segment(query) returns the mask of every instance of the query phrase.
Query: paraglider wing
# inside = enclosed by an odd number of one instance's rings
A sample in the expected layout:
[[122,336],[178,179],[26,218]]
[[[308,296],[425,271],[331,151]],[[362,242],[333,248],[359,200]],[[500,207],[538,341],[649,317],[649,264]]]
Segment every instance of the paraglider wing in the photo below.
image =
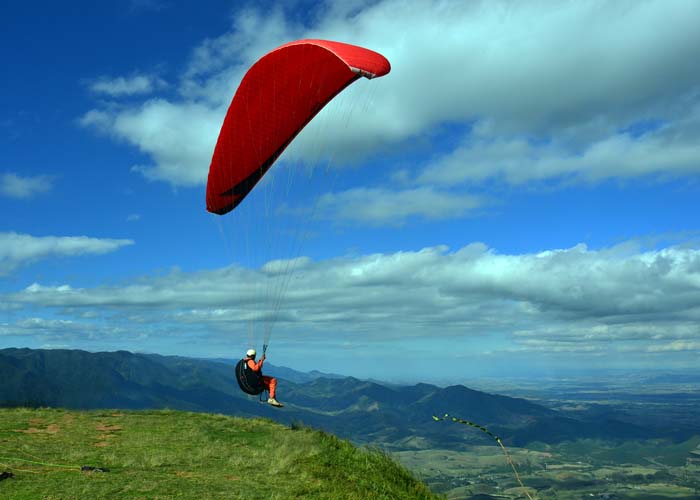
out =
[[218,214],[225,214],[237,206],[268,170],[293,139],[318,112],[343,89],[362,76],[371,78],[383,76],[390,71],[390,64],[382,55],[364,48],[343,43],[323,40],[298,40],[281,46],[261,58],[247,72],[233,98],[223,123],[213,156],[208,177],[206,201],[208,211]]

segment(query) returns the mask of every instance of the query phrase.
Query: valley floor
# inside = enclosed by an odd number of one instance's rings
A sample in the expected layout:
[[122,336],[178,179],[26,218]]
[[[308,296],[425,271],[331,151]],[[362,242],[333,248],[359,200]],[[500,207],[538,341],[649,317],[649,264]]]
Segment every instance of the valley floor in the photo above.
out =
[[[658,442],[629,442],[618,445],[594,441],[570,442],[555,446],[543,446],[537,449],[508,448],[524,485],[532,498],[562,500],[567,499],[648,500],[659,499],[700,500],[700,464],[689,461],[690,454],[700,443],[700,437],[695,437],[681,444]],[[527,498],[498,446],[475,446],[463,451],[433,450],[400,451],[392,454],[435,491],[446,494],[449,499],[467,499],[474,495],[485,494],[504,499]]]

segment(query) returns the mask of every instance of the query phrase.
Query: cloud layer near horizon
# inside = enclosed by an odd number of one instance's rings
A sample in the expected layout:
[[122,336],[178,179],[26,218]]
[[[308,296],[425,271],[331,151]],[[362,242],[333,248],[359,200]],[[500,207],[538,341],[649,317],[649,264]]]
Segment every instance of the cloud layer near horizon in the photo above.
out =
[[[332,331],[333,342],[368,343],[407,339],[491,338],[507,341],[509,351],[600,355],[624,352],[628,355],[698,351],[700,315],[700,251],[693,248],[672,247],[659,250],[644,250],[634,241],[610,248],[592,251],[584,245],[532,254],[502,255],[478,242],[452,252],[442,246],[419,251],[340,258],[317,262],[299,258],[293,275],[278,272],[281,265],[269,264],[259,269],[228,268],[190,273],[175,271],[161,277],[145,277],[126,285],[79,288],[34,284],[18,292],[5,294],[1,299],[18,310],[48,309],[56,312],[55,322],[25,317],[3,327],[3,335],[15,335],[40,329],[47,342],[60,343],[64,335],[88,342],[81,337],[95,318],[110,317],[110,329],[156,339],[167,330],[172,339],[204,331],[214,337],[226,335],[243,338],[251,320],[260,328],[273,316],[282,339],[293,340],[295,331],[304,330],[308,336],[325,336]],[[278,297],[279,285],[286,286],[286,293]],[[279,310],[275,306],[278,298],[283,298]],[[100,337],[98,328],[90,333]]]

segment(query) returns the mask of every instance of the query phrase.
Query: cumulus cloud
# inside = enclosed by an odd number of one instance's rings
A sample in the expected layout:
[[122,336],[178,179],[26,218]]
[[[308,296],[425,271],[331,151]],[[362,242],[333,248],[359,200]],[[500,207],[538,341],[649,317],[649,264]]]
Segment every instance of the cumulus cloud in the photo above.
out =
[[50,332],[54,334],[68,330],[72,330],[76,328],[76,324],[73,320],[55,319],[48,319],[37,317],[30,317],[19,320],[13,324],[4,324],[0,325],[0,336],[4,336],[35,335]]
[[255,270],[237,267],[190,273],[175,271],[165,276],[143,278],[127,285],[86,288],[34,284],[18,292],[3,295],[2,300],[22,308],[47,309],[87,320],[93,315],[109,315],[113,325],[139,325],[133,331],[147,331],[152,328],[170,332],[205,331],[212,335],[246,331],[252,321],[258,328],[275,318],[276,337],[290,339],[302,328],[311,339],[333,332],[334,342],[377,342],[490,338],[483,344],[519,352],[610,354],[611,350],[634,353],[696,352],[700,317],[700,249],[673,247],[651,250],[632,243],[593,251],[584,246],[517,255],[502,254],[482,244],[472,244],[454,251],[442,246],[418,251],[376,254],[319,261],[301,258],[294,274],[273,272],[284,263],[277,261]]
[[696,352],[700,351],[700,341],[674,341],[669,343],[661,345],[656,345],[650,346],[646,349],[650,352],[682,351],[692,351]]
[[134,165],[132,169],[143,174],[147,179],[164,181],[174,185],[185,186],[199,185],[205,180],[223,114],[204,105],[194,103],[174,104],[162,99],[152,99],[137,109],[130,109],[114,114],[107,111],[92,110],[84,115],[79,122],[85,126],[91,126],[116,138],[130,143],[154,159],[156,163],[148,165]]
[[476,209],[484,203],[482,199],[472,196],[435,190],[429,187],[396,191],[378,188],[358,188],[336,193],[328,193],[320,197],[318,204],[318,214],[335,221],[346,221],[374,225],[403,225],[409,218],[417,216],[429,219],[442,219],[462,216]]
[[700,344],[696,341],[700,336],[700,329],[692,321],[666,319],[656,322],[649,322],[645,320],[626,319],[622,321],[608,324],[600,324],[593,321],[581,324],[566,324],[556,327],[548,327],[537,330],[528,330],[518,331],[513,334],[513,345],[507,350],[512,353],[534,351],[540,353],[563,352],[583,352],[598,356],[608,355],[612,352],[629,356],[641,353],[663,353],[668,351],[689,352],[700,352]]
[[116,97],[149,94],[168,86],[165,81],[155,76],[149,75],[138,74],[128,77],[112,77],[102,76],[89,83],[89,88],[93,93]]
[[0,194],[7,197],[19,199],[27,199],[49,191],[53,188],[54,177],[49,175],[27,176],[23,176],[10,172],[0,175]]
[[80,346],[89,343],[98,345],[102,342],[117,339],[121,341],[138,342],[147,338],[142,333],[120,326],[81,320],[70,320],[29,316],[10,323],[0,324],[0,338],[11,338],[16,341],[22,342],[37,340],[41,348],[70,348],[76,345]]
[[83,236],[63,237],[52,236],[38,237],[26,234],[11,232],[0,232],[0,276],[8,274],[20,266],[48,258],[74,256],[94,254],[103,254],[115,251],[120,248],[135,243],[130,239],[102,239]]
[[[238,80],[257,57],[285,41],[306,36],[355,42],[385,54],[392,63],[392,72],[384,78],[353,85],[342,94],[346,101],[333,102],[299,137],[286,157],[303,159],[319,148],[315,137],[323,137],[324,148],[341,161],[352,161],[388,145],[431,135],[439,124],[489,123],[490,134],[484,140],[466,144],[440,162],[443,180],[501,176],[513,182],[567,174],[588,181],[608,176],[635,176],[670,171],[678,176],[697,171],[696,157],[698,92],[700,48],[700,4],[691,0],[650,0],[643,2],[474,2],[423,0],[406,9],[402,0],[383,0],[376,2],[328,2],[310,14],[311,21],[304,26],[279,9],[267,13],[253,8],[236,13],[231,30],[196,47],[182,77],[177,100],[156,99],[123,107],[91,110],[83,118],[84,125],[97,126],[147,153],[154,163],[135,167],[147,177],[185,186],[203,184],[220,123]],[[638,142],[619,131],[643,121],[658,121],[666,126]],[[670,147],[669,156],[661,157],[664,147]],[[347,102],[354,115],[348,119]]]
[[448,154],[438,158],[422,170],[416,178],[416,183],[446,186],[465,184],[473,185],[490,179],[497,178],[510,184],[520,184],[533,181],[556,180],[566,183],[577,182],[591,183],[614,178],[622,179],[653,175],[665,179],[700,173],[700,105],[689,116],[678,122],[664,125],[638,136],[626,131],[617,133],[574,149],[556,139],[540,146],[525,138],[507,138],[493,135],[487,127],[479,128],[463,140],[463,144]]

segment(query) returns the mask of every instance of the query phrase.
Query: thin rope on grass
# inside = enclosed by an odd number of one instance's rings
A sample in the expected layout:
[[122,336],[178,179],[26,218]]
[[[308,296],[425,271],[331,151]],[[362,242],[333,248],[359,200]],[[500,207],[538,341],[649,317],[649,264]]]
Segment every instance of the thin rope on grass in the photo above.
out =
[[22,472],[26,472],[34,474],[41,474],[41,472],[30,469],[25,469],[16,467],[6,463],[0,462],[0,466],[1,466],[10,470],[18,471]]
[[522,481],[511,457],[508,451],[502,442],[501,438],[491,432],[486,428],[473,422],[452,416],[446,413],[442,418],[434,415],[431,417],[436,421],[447,421],[448,419],[454,422],[473,427],[483,432],[493,438],[498,443],[504,454],[508,463],[511,467],[514,473],[514,475],[519,485],[523,488],[524,492],[528,499],[533,500]]
[[14,457],[8,457],[0,456],[0,460],[6,460],[11,462],[16,461],[38,465],[42,465],[43,466],[60,468],[71,469],[80,471],[82,466],[76,465],[72,465],[56,464],[38,461],[25,459]]

